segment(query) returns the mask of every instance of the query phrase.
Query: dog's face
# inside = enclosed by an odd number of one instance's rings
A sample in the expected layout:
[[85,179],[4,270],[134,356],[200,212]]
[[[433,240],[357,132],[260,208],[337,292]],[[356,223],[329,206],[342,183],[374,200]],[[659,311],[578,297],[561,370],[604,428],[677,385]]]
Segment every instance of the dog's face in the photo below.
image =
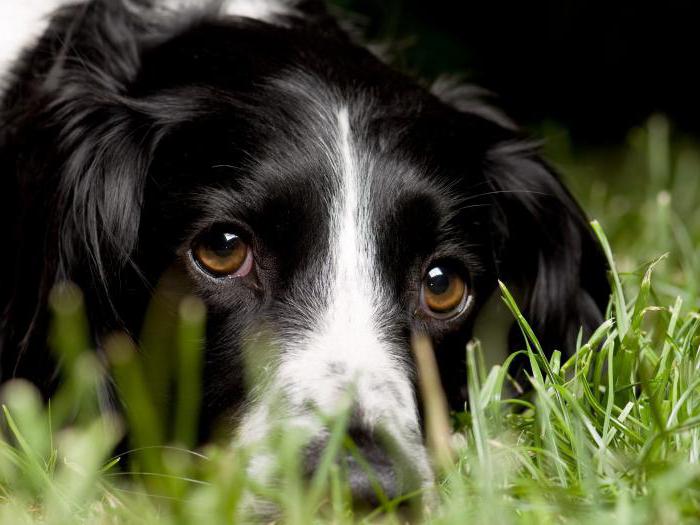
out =
[[[95,2],[79,15],[57,20],[42,46],[51,49],[70,26],[73,40],[61,62],[45,64],[41,54],[34,55],[5,105],[14,128],[3,137],[3,161],[18,177],[6,186],[15,192],[18,222],[11,233],[17,239],[40,234],[47,240],[39,248],[23,241],[11,266],[19,284],[2,288],[9,312],[5,322],[29,330],[37,305],[16,295],[23,285],[41,296],[57,279],[70,278],[86,289],[97,338],[118,326],[137,334],[151,291],[166,272],[174,272],[208,306],[204,424],[223,417],[245,443],[262,439],[275,423],[303,428],[311,435],[306,467],[312,472],[328,433],[323,417],[349,402],[351,432],[374,465],[385,490],[393,496],[430,479],[410,347],[413,330],[431,336],[450,404],[460,410],[465,402],[465,344],[499,277],[518,290],[524,309],[548,348],[569,349],[579,328],[593,329],[607,296],[604,266],[580,211],[561,184],[503,120],[468,97],[438,96],[395,72],[351,41],[318,11],[277,24],[238,18],[206,18],[169,33],[141,24],[138,14],[107,2]],[[29,374],[41,350],[24,348],[23,358],[3,349],[4,376],[11,368]],[[356,474],[353,481],[357,498],[372,498],[368,479]],[[30,71],[43,69],[43,80],[21,85]],[[41,264],[26,263],[40,248],[49,254]]]
[[[304,426],[319,444],[326,433],[318,414],[333,414],[353,389],[352,431],[399,444],[426,478],[428,472],[414,387],[410,340],[411,330],[425,331],[438,340],[453,335],[448,363],[460,363],[478,302],[490,296],[496,281],[484,194],[491,191],[482,171],[490,141],[499,131],[494,125],[465,117],[402,78],[397,78],[369,55],[344,41],[309,42],[307,32],[242,23],[233,26],[198,29],[156,50],[143,66],[155,76],[143,80],[147,92],[184,89],[185,96],[174,105],[195,105],[197,117],[181,124],[159,143],[150,168],[140,228],[144,246],[135,257],[137,265],[160,259],[181,269],[195,294],[206,302],[209,314],[208,385],[212,402],[227,412],[234,408],[239,434],[245,442],[259,442],[283,416],[286,426]],[[210,65],[197,75],[191,56],[215,52],[211,63],[229,73],[217,79]],[[162,78],[160,63],[180,63],[174,78]],[[232,39],[252,43],[256,54],[238,53]],[[282,402],[286,409],[272,416],[269,408]],[[214,46],[208,40],[215,29],[221,33]],[[471,132],[475,138],[466,146],[461,138]],[[263,43],[277,40],[268,51]],[[252,392],[245,382],[258,385]]]

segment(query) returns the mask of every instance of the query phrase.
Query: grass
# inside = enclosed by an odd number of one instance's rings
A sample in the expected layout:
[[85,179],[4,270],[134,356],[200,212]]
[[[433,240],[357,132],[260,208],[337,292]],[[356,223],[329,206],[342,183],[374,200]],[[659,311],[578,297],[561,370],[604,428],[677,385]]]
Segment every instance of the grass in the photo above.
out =
[[[588,341],[579,341],[577,354],[565,362],[559,353],[547,358],[505,286],[502,297],[528,339],[521,352],[531,363],[531,394],[513,400],[505,397],[508,362],[486,370],[477,341],[466,347],[470,400],[467,412],[451,414],[455,433],[449,437],[440,398],[429,393],[429,438],[440,478],[432,505],[411,519],[434,523],[596,523],[700,523],[700,317],[698,313],[700,152],[684,144],[682,137],[671,140],[666,120],[655,116],[644,129],[635,130],[623,152],[579,154],[558,134],[549,155],[570,176],[574,190],[601,224],[593,223],[612,265],[613,296],[606,321]],[[407,517],[396,512],[398,502],[388,501],[368,515],[352,514],[341,469],[332,459],[341,448],[354,449],[345,433],[346,413],[332,421],[330,445],[313,480],[304,483],[298,465],[303,436],[280,432],[271,439],[280,478],[274,487],[258,486],[245,472],[252,451],[218,444],[192,450],[199,392],[200,341],[206,314],[199,302],[186,299],[176,314],[177,356],[165,381],[178,401],[174,415],[159,409],[148,367],[129,339],[116,335],[107,345],[110,367],[125,404],[125,421],[105,412],[98,392],[106,380],[104,366],[90,350],[79,291],[61,286],[51,298],[55,321],[50,343],[63,363],[64,384],[48,405],[43,404],[33,386],[18,381],[3,386],[4,425],[0,442],[0,523],[228,523],[252,520],[247,503],[252,493],[276,502],[284,523],[377,521],[400,522]],[[435,393],[424,340],[415,345],[427,370],[421,387]],[[128,425],[130,450],[116,457],[115,453]]]

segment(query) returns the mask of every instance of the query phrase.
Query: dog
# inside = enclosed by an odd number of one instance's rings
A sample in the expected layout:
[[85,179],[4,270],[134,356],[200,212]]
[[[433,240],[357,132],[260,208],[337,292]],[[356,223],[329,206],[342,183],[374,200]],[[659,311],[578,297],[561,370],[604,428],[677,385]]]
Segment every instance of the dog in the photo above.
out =
[[[25,377],[50,394],[58,368],[47,350],[49,292],[59,282],[72,281],[83,290],[97,351],[107,334],[120,329],[137,338],[150,299],[163,275],[173,271],[208,308],[202,428],[226,419],[243,444],[263,439],[276,417],[312,433],[304,468],[313,473],[329,432],[315,414],[333,411],[353,388],[349,431],[375,471],[384,493],[392,499],[431,481],[410,341],[413,331],[430,336],[450,408],[463,410],[466,399],[465,347],[499,298],[498,279],[515,290],[524,314],[547,351],[573,352],[578,331],[589,334],[599,325],[610,294],[606,264],[582,210],[534,146],[507,118],[480,100],[474,89],[442,82],[430,87],[392,68],[362,45],[316,0],[179,0],[55,0],[8,52],[0,117],[0,234],[5,248],[0,263],[0,344],[2,380]],[[501,339],[506,353],[524,346],[519,332],[510,320],[485,332]],[[375,502],[369,478],[351,470],[350,481],[355,501]],[[283,413],[272,416],[266,398],[273,391],[285,401]],[[244,376],[257,354],[259,382],[251,386]],[[397,466],[396,453],[410,459],[408,469]],[[256,354],[262,340],[268,350]]]

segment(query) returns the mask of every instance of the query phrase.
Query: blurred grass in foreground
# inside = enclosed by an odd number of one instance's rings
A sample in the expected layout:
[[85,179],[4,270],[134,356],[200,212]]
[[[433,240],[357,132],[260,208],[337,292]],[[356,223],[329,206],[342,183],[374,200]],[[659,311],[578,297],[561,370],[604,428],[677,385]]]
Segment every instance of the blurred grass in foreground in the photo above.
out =
[[[565,363],[557,352],[548,360],[504,285],[502,297],[528,339],[522,352],[532,364],[531,394],[519,399],[502,398],[510,360],[487,371],[477,341],[466,347],[470,399],[468,412],[453,414],[457,433],[445,440],[440,398],[432,398],[435,433],[431,438],[441,469],[437,504],[424,511],[423,520],[432,523],[620,523],[700,523],[700,317],[697,312],[698,243],[700,234],[700,151],[681,142],[670,142],[667,123],[654,117],[646,128],[635,131],[625,152],[582,157],[562,141],[550,143],[550,155],[567,175],[591,216],[600,219],[617,256],[619,272],[613,273],[614,292],[608,319],[589,341],[580,341],[578,353]],[[64,366],[64,386],[46,407],[32,386],[18,381],[3,386],[4,422],[0,444],[0,523],[227,523],[249,521],[247,495],[256,494],[276,503],[284,523],[376,521],[401,522],[405,517],[394,512],[398,502],[387,501],[370,515],[353,515],[340,466],[331,461],[340,449],[354,447],[343,431],[348,418],[338,417],[331,429],[331,443],[317,475],[307,484],[299,470],[301,436],[281,433],[272,438],[280,477],[274,487],[260,487],[245,473],[251,451],[215,444],[192,452],[199,394],[199,366],[205,312],[198,301],[185,299],[176,315],[178,350],[174,364],[176,410],[170,418],[161,413],[134,342],[117,334],[105,348],[125,407],[126,421],[105,411],[99,392],[107,381],[103,364],[89,351],[80,293],[70,287],[59,287],[50,300],[55,320],[51,341]],[[129,423],[129,451],[117,457],[113,453]],[[599,225],[594,225],[605,247],[610,250]]]

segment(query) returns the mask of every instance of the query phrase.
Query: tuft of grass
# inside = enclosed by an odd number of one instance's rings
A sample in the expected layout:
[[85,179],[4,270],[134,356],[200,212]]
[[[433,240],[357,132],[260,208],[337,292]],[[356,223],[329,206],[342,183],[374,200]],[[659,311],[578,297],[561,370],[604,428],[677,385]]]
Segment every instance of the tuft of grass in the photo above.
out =
[[[548,358],[505,284],[501,285],[503,300],[525,337],[525,346],[500,365],[486,369],[484,355],[490,350],[474,340],[465,349],[469,395],[468,409],[447,419],[428,340],[416,335],[414,347],[421,370],[421,385],[438,478],[434,496],[408,519],[395,501],[380,498],[381,506],[367,515],[352,509],[338,453],[358,451],[346,433],[348,410],[328,419],[329,444],[311,481],[302,476],[300,459],[306,436],[281,429],[264,445],[276,473],[274,484],[262,485],[248,473],[255,449],[215,443],[195,450],[205,316],[202,304],[183,296],[176,311],[151,310],[149,318],[154,327],[137,343],[118,333],[107,342],[104,361],[90,347],[81,293],[71,285],[62,285],[50,296],[54,320],[50,343],[63,367],[63,384],[49,403],[44,403],[33,386],[19,380],[3,385],[0,445],[0,523],[233,523],[255,520],[265,501],[274,503],[284,523],[422,522],[439,524],[484,523],[514,524],[577,523],[700,523],[700,315],[697,311],[700,233],[700,151],[676,138],[664,118],[654,117],[645,128],[633,132],[625,155],[588,153],[584,162],[572,147],[560,147],[554,159],[585,183],[577,192],[600,222],[592,223],[610,263],[613,294],[607,318],[588,341],[580,340],[575,354],[566,360],[558,351]],[[525,356],[530,365],[525,394],[512,399],[508,369],[516,354]],[[109,411],[104,389],[118,390],[124,410]],[[426,493],[408,495],[415,503]]]

